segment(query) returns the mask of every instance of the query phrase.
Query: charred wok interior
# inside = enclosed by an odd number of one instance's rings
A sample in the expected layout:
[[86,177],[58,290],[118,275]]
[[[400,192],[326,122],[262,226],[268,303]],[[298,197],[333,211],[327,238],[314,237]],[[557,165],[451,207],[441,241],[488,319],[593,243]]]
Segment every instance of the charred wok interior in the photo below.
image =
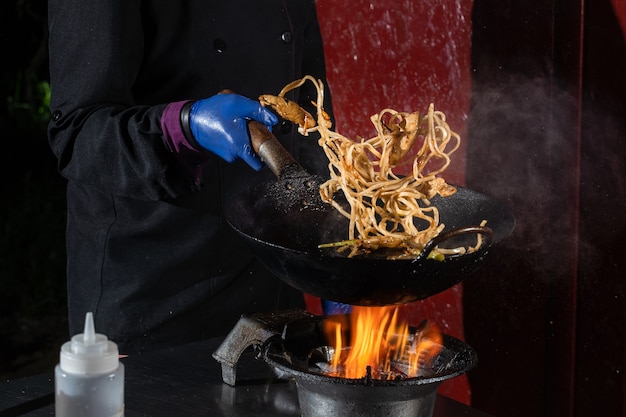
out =
[[[245,187],[227,205],[226,216],[229,223],[244,239],[252,251],[271,271],[288,284],[304,292],[325,299],[354,305],[377,306],[404,303],[429,297],[457,284],[477,269],[484,261],[492,242],[496,242],[508,235],[514,227],[514,218],[499,203],[482,194],[460,187],[454,195],[445,198],[437,197],[430,201],[439,208],[441,221],[446,226],[443,233],[432,244],[450,247],[476,244],[478,234],[482,234],[483,242],[476,252],[447,257],[442,261],[428,259],[429,245],[418,257],[411,259],[390,260],[383,256],[370,255],[350,258],[332,249],[318,249],[319,244],[347,239],[348,220],[328,205],[292,206],[287,212],[277,199],[288,198],[289,190],[280,196],[270,193],[278,183],[274,181]],[[479,226],[483,220],[487,220],[486,227]]]
[[[353,305],[380,306],[405,303],[426,298],[452,287],[477,269],[484,261],[491,243],[508,235],[514,227],[514,219],[499,203],[482,194],[458,186],[454,194],[445,197],[437,196],[430,198],[430,205],[437,208],[439,215],[438,224],[444,224],[446,228],[427,243],[418,255],[400,259],[389,259],[389,253],[380,250],[350,258],[333,248],[320,248],[319,245],[344,241],[349,237],[350,221],[335,208],[323,202],[320,196],[321,178],[310,174],[295,160],[270,131],[256,121],[248,125],[253,147],[266,163],[276,178],[266,179],[259,175],[256,183],[241,184],[225,204],[225,216],[231,227],[239,233],[259,260],[277,276],[291,286],[301,291],[324,299]],[[436,247],[443,248],[465,247],[474,249],[461,254],[447,255],[442,259],[430,259],[429,255]],[[414,223],[418,230],[423,229],[420,218],[415,218]]]
[[[397,415],[427,417],[432,415],[437,389],[441,382],[462,374],[475,366],[477,359],[474,350],[462,341],[446,335],[441,335],[440,349],[435,357],[420,364],[420,371],[416,377],[396,377],[384,379],[374,379],[368,371],[362,378],[351,379],[329,376],[323,365],[328,358],[329,346],[322,328],[327,317],[313,316],[303,311],[287,311],[277,314],[258,314],[244,316],[213,355],[222,365],[223,381],[230,385],[236,385],[236,366],[242,352],[251,346],[258,352],[258,357],[266,362],[279,378],[294,380],[297,386],[301,415],[307,417],[336,415],[369,416]],[[396,363],[397,369],[402,369],[406,364]]]

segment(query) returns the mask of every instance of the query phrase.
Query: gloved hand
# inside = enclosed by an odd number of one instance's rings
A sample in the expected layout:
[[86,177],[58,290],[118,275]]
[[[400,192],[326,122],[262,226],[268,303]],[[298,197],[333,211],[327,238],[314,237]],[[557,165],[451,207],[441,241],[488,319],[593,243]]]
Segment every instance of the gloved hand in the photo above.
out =
[[188,110],[183,108],[183,112],[188,111],[188,115],[182,114],[183,127],[187,134],[191,133],[197,144],[228,162],[232,162],[238,158],[243,159],[249,166],[258,171],[263,167],[263,163],[252,147],[247,129],[247,120],[256,120],[262,123],[270,130],[278,121],[277,116],[256,101],[237,94],[230,93],[228,94],[220,94],[194,102]]

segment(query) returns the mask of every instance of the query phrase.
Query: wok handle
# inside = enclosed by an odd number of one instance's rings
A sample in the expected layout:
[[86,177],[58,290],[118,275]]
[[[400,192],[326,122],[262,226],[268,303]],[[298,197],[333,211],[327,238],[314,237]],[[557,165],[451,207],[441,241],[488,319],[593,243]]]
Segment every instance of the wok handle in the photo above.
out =
[[469,226],[457,228],[446,232],[440,233],[429,241],[424,247],[416,259],[419,259],[423,257],[427,257],[434,248],[446,240],[466,234],[480,234],[484,237],[480,246],[490,246],[493,240],[493,231],[491,228],[483,226]]
[[293,169],[305,171],[282,144],[278,140],[270,130],[263,124],[254,120],[248,123],[248,128],[250,135],[251,143],[255,151],[275,175],[279,179],[283,177],[286,172]]

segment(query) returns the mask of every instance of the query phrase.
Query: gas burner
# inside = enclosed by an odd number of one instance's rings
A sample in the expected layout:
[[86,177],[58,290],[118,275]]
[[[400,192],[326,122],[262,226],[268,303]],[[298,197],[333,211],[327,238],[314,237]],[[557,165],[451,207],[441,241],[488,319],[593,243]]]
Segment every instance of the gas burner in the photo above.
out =
[[315,316],[300,310],[288,310],[284,312],[243,315],[236,325],[212,356],[221,363],[223,383],[236,386],[236,367],[242,353],[251,346],[255,350],[257,358],[265,361],[279,379],[295,380],[302,417],[317,417],[333,415],[368,416],[405,416],[430,417],[433,413],[437,389],[442,382],[460,375],[475,366],[477,357],[473,349],[462,341],[445,334],[441,334],[441,350],[426,366],[422,367],[417,377],[374,379],[369,372],[363,378],[353,379],[329,376],[319,364],[325,358],[328,348],[323,329],[324,316]]

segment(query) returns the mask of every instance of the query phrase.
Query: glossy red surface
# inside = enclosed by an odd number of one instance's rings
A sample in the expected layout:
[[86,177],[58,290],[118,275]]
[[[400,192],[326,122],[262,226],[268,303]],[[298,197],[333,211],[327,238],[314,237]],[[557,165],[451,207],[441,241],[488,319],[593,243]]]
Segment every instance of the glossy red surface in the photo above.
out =
[[[431,102],[440,110],[446,113],[448,123],[463,139],[462,146],[453,156],[453,162],[445,176],[449,182],[463,185],[465,180],[465,149],[471,86],[470,54],[471,50],[471,17],[472,1],[428,0],[417,2],[409,0],[393,1],[389,0],[374,2],[359,0],[344,2],[317,0],[317,6],[325,47],[329,82],[333,100],[337,131],[348,137],[368,137],[374,134],[369,117],[385,108],[392,108],[399,111],[426,111]],[[460,284],[427,300],[403,305],[402,312],[412,324],[417,324],[424,318],[440,326],[442,331],[463,340],[462,288]],[[470,403],[470,389],[466,378],[462,377],[443,383],[440,392],[461,402]],[[312,312],[319,311],[319,301],[307,296],[307,305]]]

